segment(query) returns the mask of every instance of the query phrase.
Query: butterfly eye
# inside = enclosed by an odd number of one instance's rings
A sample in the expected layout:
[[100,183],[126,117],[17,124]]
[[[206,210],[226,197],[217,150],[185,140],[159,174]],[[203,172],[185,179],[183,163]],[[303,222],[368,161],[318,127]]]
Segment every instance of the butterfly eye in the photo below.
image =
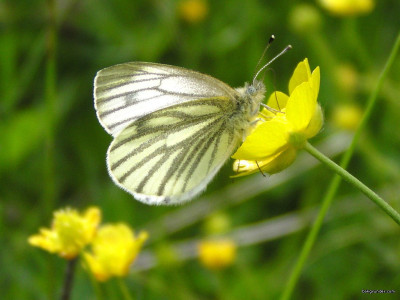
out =
[[251,85],[251,86],[248,87],[247,91],[250,95],[254,95],[256,92],[257,91],[255,87]]

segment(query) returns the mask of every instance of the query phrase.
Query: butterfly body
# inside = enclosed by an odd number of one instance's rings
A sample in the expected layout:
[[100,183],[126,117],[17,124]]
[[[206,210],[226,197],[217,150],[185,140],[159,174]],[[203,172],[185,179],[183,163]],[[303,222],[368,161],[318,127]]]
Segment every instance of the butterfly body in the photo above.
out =
[[114,138],[107,152],[107,163],[109,174],[116,184],[131,194],[138,200],[148,204],[174,204],[189,200],[203,191],[214,176],[239,145],[256,119],[260,104],[264,97],[265,88],[262,82],[256,81],[251,85],[235,89],[210,76],[182,68],[159,64],[140,62],[133,62],[110,67],[99,71],[96,76],[94,93],[96,113],[101,124]]

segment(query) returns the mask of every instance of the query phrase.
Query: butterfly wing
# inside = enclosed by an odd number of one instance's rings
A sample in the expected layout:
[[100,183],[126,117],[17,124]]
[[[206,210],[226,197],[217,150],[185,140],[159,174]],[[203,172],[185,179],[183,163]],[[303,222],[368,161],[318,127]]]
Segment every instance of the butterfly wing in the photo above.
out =
[[109,173],[116,184],[133,195],[136,199],[149,204],[169,204],[178,203],[192,198],[203,190],[236,148],[241,138],[237,124],[230,123],[230,117],[236,108],[236,104],[228,96],[195,100],[179,104],[150,113],[132,122],[117,135],[108,149],[107,162]]
[[201,73],[178,67],[160,64],[144,62],[132,62],[117,65],[100,70],[95,77],[94,88],[95,107],[99,121],[108,133],[115,137],[121,130],[134,121],[152,112],[177,104],[195,100],[223,96],[231,98],[237,97],[237,92],[226,84],[210,76]]

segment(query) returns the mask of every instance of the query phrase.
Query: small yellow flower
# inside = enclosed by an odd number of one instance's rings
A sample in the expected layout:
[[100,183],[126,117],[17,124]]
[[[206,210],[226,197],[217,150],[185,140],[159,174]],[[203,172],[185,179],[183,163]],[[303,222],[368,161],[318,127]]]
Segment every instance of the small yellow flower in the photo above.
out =
[[368,13],[372,11],[375,5],[373,0],[319,0],[321,6],[333,14],[340,16],[352,16],[364,14]]
[[241,173],[237,176],[247,175],[256,172],[260,169],[271,174],[279,172],[289,166],[294,160],[298,150],[304,146],[308,139],[316,135],[321,129],[323,122],[323,116],[321,108],[317,101],[320,79],[320,72],[318,67],[311,73],[307,58],[298,64],[289,82],[289,96],[281,92],[273,92],[269,99],[267,105],[279,111],[280,112],[273,113],[266,109],[262,110],[259,116],[260,120],[252,132],[233,156],[236,160],[233,167],[234,171]]
[[198,23],[204,20],[208,13],[208,3],[204,0],[185,0],[180,3],[179,8],[179,13],[182,19],[189,23],[194,23],[192,24]]
[[199,254],[199,258],[202,264],[206,267],[213,270],[225,268],[233,263],[236,257],[236,245],[232,240],[228,239],[221,239],[217,240],[213,240],[203,241],[199,243],[198,248]]
[[345,130],[354,131],[356,130],[361,120],[363,113],[361,109],[358,105],[354,104],[342,104],[335,107],[332,117],[332,121],[337,127]]
[[83,214],[79,214],[76,210],[69,208],[59,210],[54,212],[54,216],[51,229],[41,228],[39,234],[29,237],[28,242],[33,246],[39,247],[52,253],[56,253],[60,256],[66,259],[74,259],[86,245],[91,242],[95,234],[96,230],[101,218],[101,213],[99,209],[95,207],[90,207]]
[[338,85],[341,89],[345,91],[350,93],[354,93],[357,89],[358,84],[359,80],[359,75],[356,69],[352,65],[348,64],[342,64],[338,66],[337,67],[335,71],[335,78]]
[[212,214],[208,216],[208,217],[205,221],[203,226],[204,232],[206,235],[210,235],[223,234],[229,231],[231,227],[231,221],[229,217],[230,216],[225,213],[221,212],[216,212]]
[[135,236],[132,230],[125,224],[119,224],[111,225],[103,225],[99,230],[91,245],[92,253],[86,252],[83,254],[89,268],[98,281],[107,281],[111,276],[121,277],[127,275],[130,267],[136,258],[143,244],[148,237],[147,233],[142,232],[137,236]]
[[318,31],[320,29],[323,22],[321,15],[317,8],[313,5],[302,3],[304,4],[299,4],[295,6],[290,13],[289,18],[289,26],[291,30],[297,33],[310,35],[310,32]]

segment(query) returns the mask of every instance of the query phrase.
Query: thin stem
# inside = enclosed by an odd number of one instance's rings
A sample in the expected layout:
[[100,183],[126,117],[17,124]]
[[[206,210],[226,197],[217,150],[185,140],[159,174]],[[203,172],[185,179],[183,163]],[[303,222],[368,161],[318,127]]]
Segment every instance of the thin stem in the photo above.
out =
[[[332,202],[341,181],[341,177],[339,175],[335,175],[330,184],[322,202],[321,208],[316,220],[311,229],[301,250],[299,257],[291,274],[288,282],[282,295],[281,299],[284,300],[290,299],[295,286],[300,276],[302,270],[321,227],[324,218]],[[399,33],[388,59],[378,79],[377,85],[371,94],[368,100],[365,112],[358,128],[353,138],[351,145],[345,153],[341,161],[340,165],[344,170],[348,165],[356,145],[361,133],[366,125],[377,99],[378,94],[385,79],[397,55],[400,45],[400,33]]]
[[291,274],[288,282],[282,295],[281,300],[289,300],[299,278],[306,261],[318,234],[321,227],[326,214],[331,204],[337,189],[340,183],[341,177],[336,174],[332,180],[329,186],[322,203],[320,210],[314,223],[310,231],[307,236],[300,253],[299,257]]
[[117,278],[118,284],[120,289],[123,296],[123,299],[128,300],[133,300],[133,299],[126,285],[126,282],[121,278]]
[[67,267],[65,275],[64,283],[62,292],[60,300],[69,300],[70,298],[75,270],[76,264],[78,259],[76,257],[75,259],[69,260],[68,261]]
[[343,179],[351,184],[356,187],[376,204],[390,216],[394,221],[400,225],[400,214],[395,210],[386,202],[379,196],[360,181],[344,169],[331,160],[320,152],[310,144],[306,142],[306,146],[303,148],[307,151],[313,156],[319,160],[332,170],[338,174]]

